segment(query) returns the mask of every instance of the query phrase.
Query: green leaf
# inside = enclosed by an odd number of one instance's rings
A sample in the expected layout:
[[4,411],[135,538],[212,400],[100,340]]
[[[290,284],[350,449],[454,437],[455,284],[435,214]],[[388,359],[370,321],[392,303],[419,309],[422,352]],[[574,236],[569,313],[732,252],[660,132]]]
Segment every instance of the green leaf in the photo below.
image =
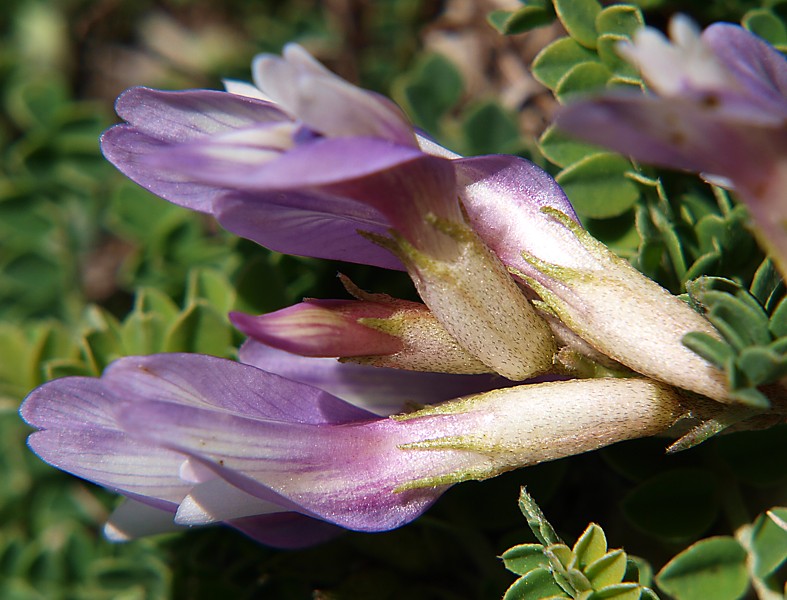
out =
[[92,330],[88,332],[83,336],[82,343],[83,351],[85,355],[85,360],[88,366],[95,375],[100,374],[108,365],[111,362],[125,354],[119,326],[109,328]]
[[782,21],[770,10],[763,8],[751,10],[745,14],[741,21],[742,25],[751,32],[761,37],[771,44],[778,47],[787,45],[787,29]]
[[769,324],[769,330],[773,336],[779,338],[787,336],[787,296],[779,303],[771,316]]
[[233,307],[236,296],[234,289],[226,277],[218,271],[211,269],[196,269],[190,273],[185,302],[186,306],[199,300],[204,299],[221,313],[228,313]]
[[700,332],[690,332],[682,337],[682,343],[687,347],[718,368],[724,369],[726,366],[736,355],[732,347],[726,342],[719,340],[708,334]]
[[416,124],[431,132],[438,132],[440,120],[459,100],[463,92],[463,81],[460,73],[451,61],[440,54],[434,53],[422,56],[415,68],[397,81],[394,86],[394,96],[413,119]]
[[141,289],[136,293],[134,311],[142,313],[154,313],[159,315],[166,321],[171,321],[176,318],[180,310],[170,297],[158,289],[149,287],[146,287]]
[[[729,398],[743,404],[755,409],[766,409],[770,408],[770,402],[768,397],[754,387],[745,387],[732,376],[730,376],[730,382],[731,389],[729,394]],[[727,375],[733,375],[739,371],[736,369]]]
[[514,116],[501,107],[496,101],[486,101],[475,105],[464,113],[462,126],[468,155],[477,155],[517,151],[520,144],[520,139],[517,121]]
[[95,374],[82,361],[75,359],[56,359],[45,362],[43,366],[45,377],[47,381],[62,377],[73,376],[90,376]]
[[607,541],[603,529],[595,523],[591,523],[579,538],[575,544],[573,550],[575,557],[575,564],[578,568],[583,570],[591,563],[593,563],[605,555],[607,551]]
[[135,355],[147,355],[163,351],[168,323],[159,314],[134,312],[129,315],[123,323],[121,330],[121,336],[124,350],[124,354]]
[[561,167],[566,167],[571,164],[579,161],[587,156],[604,152],[601,148],[593,145],[578,141],[565,133],[553,125],[550,125],[544,132],[539,140],[539,148],[542,154],[551,162]]
[[686,283],[686,288],[692,299],[707,309],[706,316],[717,328],[731,345],[738,350],[751,346],[766,345],[771,342],[768,316],[760,304],[749,292],[733,281],[715,277],[702,277],[694,281]]
[[653,571],[650,563],[640,557],[629,555],[627,557],[626,573],[624,577],[625,581],[633,581],[643,586],[651,586],[653,577]]
[[597,49],[599,57],[604,65],[613,73],[617,76],[621,83],[628,83],[639,86],[640,80],[638,69],[619,54],[618,49],[620,43],[625,41],[629,38],[623,35],[606,33],[599,36]]
[[505,566],[508,570],[518,575],[525,575],[537,567],[542,567],[547,565],[548,561],[543,552],[544,548],[541,544],[522,544],[511,548],[502,554],[502,558]]
[[737,600],[743,596],[750,584],[746,568],[746,551],[733,537],[714,537],[699,541],[672,559],[655,577],[659,587],[678,600]]
[[615,550],[605,555],[585,568],[585,574],[590,581],[593,588],[597,590],[612,585],[620,583],[622,581],[627,569],[627,560],[626,553],[622,550]]
[[34,382],[34,371],[36,364],[31,360],[29,347],[30,343],[22,328],[6,322],[0,322],[0,349],[2,349],[2,360],[0,360],[0,382],[9,388],[8,400],[19,400],[32,386]]
[[621,507],[624,515],[636,528],[660,540],[679,542],[697,538],[711,526],[718,516],[720,508],[718,493],[718,482],[712,474],[705,470],[688,468],[665,472],[651,478],[629,492],[622,502]]
[[518,579],[505,593],[503,600],[541,600],[549,598],[569,598],[555,582],[551,573],[546,568],[538,568],[531,571],[526,575]]
[[639,188],[624,175],[631,167],[630,161],[618,155],[606,153],[589,156],[570,166],[557,175],[556,180],[561,185],[579,214],[586,217],[597,218],[609,218],[623,214],[635,204],[640,195]]
[[668,454],[677,453],[699,445],[733,425],[750,418],[761,414],[762,410],[758,408],[750,408],[736,403],[717,409],[712,417],[708,418],[692,428],[666,449]]
[[563,542],[556,533],[533,498],[526,491],[526,487],[520,488],[519,507],[526,519],[531,530],[540,543],[547,546]]
[[642,589],[638,584],[630,583],[619,583],[619,584],[607,587],[602,590],[595,591],[587,597],[587,600],[640,600]]
[[553,22],[555,18],[555,14],[550,3],[539,3],[526,5],[514,11],[498,10],[493,11],[487,15],[488,22],[500,33],[504,35],[511,35],[523,33],[535,28],[547,25]]
[[165,352],[192,352],[208,354],[219,356],[229,356],[232,336],[228,321],[214,309],[202,301],[197,301],[189,306],[181,316],[172,326],[166,335],[165,346]]
[[754,574],[760,578],[765,578],[778,569],[787,561],[787,531],[776,522],[773,518],[787,517],[787,508],[774,508],[766,514],[761,514],[754,522],[752,527],[751,548],[754,560]]
[[585,48],[569,37],[563,37],[553,42],[541,50],[535,58],[532,64],[532,74],[541,83],[550,89],[554,90],[562,78],[575,66],[587,62],[598,62],[597,54]]
[[781,278],[771,259],[764,259],[756,271],[749,290],[753,297],[765,308],[768,300],[781,282]]
[[761,487],[777,485],[787,481],[787,471],[783,461],[774,458],[787,456],[787,426],[781,425],[762,431],[744,431],[718,437],[715,443],[718,454],[732,474],[744,483]]
[[645,25],[644,19],[641,10],[635,6],[623,4],[606,7],[597,14],[595,23],[596,29],[600,34],[611,34],[631,37],[634,33]]
[[[758,306],[754,308],[744,301],[741,296],[735,296],[725,293],[714,293],[704,297],[710,304],[710,311],[705,316],[724,333],[735,332],[729,339],[730,343],[737,346],[739,350],[745,347],[759,345],[766,345],[770,343],[772,338],[769,332],[769,322],[768,317],[762,308]],[[724,329],[718,326],[724,323]]]
[[769,348],[759,347],[745,348],[737,358],[737,365],[744,373],[752,386],[756,386],[776,381],[787,374],[787,357],[778,355]]
[[6,101],[7,113],[22,130],[38,126],[51,127],[60,115],[67,101],[66,85],[61,78],[53,74],[49,74],[50,76],[33,78],[10,87]]
[[557,543],[545,547],[544,552],[549,559],[551,564],[554,569],[560,572],[566,572],[570,567],[574,561],[574,555],[570,548],[566,545],[561,543]]
[[592,49],[596,47],[597,32],[596,27],[596,19],[602,9],[601,4],[595,0],[552,0],[558,17],[571,37],[584,46]]
[[559,102],[564,103],[579,95],[587,95],[588,93],[604,89],[613,73],[604,64],[597,62],[585,62],[577,64],[564,74],[555,87],[554,92]]

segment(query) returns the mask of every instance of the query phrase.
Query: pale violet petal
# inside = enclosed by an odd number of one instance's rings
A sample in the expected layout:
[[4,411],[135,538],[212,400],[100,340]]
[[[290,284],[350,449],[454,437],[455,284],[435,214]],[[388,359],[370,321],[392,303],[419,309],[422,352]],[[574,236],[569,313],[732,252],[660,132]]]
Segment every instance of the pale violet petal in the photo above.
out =
[[104,535],[112,542],[123,542],[149,535],[172,532],[185,529],[173,521],[174,513],[169,511],[158,509],[138,501],[126,498],[113,512],[104,527]]

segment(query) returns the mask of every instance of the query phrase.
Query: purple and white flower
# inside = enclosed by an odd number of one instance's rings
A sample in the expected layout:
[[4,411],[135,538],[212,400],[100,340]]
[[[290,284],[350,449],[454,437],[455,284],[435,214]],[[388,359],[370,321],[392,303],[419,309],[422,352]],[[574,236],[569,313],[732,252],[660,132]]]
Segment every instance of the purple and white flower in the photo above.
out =
[[[134,180],[171,201],[213,214],[228,229],[278,251],[392,267],[405,263],[420,294],[439,324],[471,357],[512,380],[521,380],[552,369],[555,343],[546,319],[560,318],[588,348],[588,354],[604,354],[638,372],[724,401],[727,395],[723,374],[681,345],[682,335],[697,330],[716,335],[706,321],[582,232],[567,197],[551,177],[532,163],[514,156],[460,157],[415,134],[396,106],[377,95],[356,88],[329,73],[298,46],[288,46],[282,58],[265,55],[254,61],[255,86],[233,82],[228,88],[237,93],[130,90],[118,100],[118,113],[129,122],[106,131],[102,143],[106,156]],[[536,313],[507,270],[514,270],[541,298],[542,313]],[[367,355],[362,348],[341,356]]]
[[254,63],[255,82],[266,100],[224,92],[163,92],[139,88],[130,90],[119,98],[116,112],[128,122],[107,130],[102,139],[103,152],[120,170],[151,191],[175,203],[213,214],[227,229],[280,252],[351,261],[396,268],[404,264],[427,306],[450,334],[475,357],[495,371],[513,380],[522,380],[550,369],[556,346],[549,327],[522,294],[501,262],[464,222],[454,166],[450,159],[421,151],[414,130],[397,107],[387,99],[356,88],[327,71],[299,46],[289,45],[281,58],[263,54]]
[[668,429],[684,412],[679,394],[668,387],[645,379],[606,379],[563,381],[495,390],[390,418],[380,417],[317,388],[239,363],[202,355],[170,354],[119,359],[100,378],[68,377],[45,384],[27,397],[20,414],[38,431],[30,435],[29,446],[47,462],[128,497],[106,525],[108,537],[119,540],[180,526],[225,523],[267,544],[284,547],[306,546],[336,534],[341,528],[362,531],[382,531],[401,526],[422,514],[453,482],[490,477],[510,469],[595,449],[621,440],[656,434]]
[[631,156],[642,162],[702,173],[710,180],[733,188],[748,206],[764,244],[783,273],[787,273],[787,87],[787,58],[760,38],[737,25],[718,23],[710,26],[701,34],[687,17],[677,16],[670,23],[671,43],[657,30],[645,27],[636,34],[632,43],[621,45],[620,52],[638,66],[648,87],[647,94],[617,91],[569,104],[557,117],[558,126],[575,136]]
[[[679,339],[690,330],[715,334],[706,320],[622,261],[582,229],[564,193],[550,176],[528,161],[511,156],[459,157],[416,134],[393,103],[336,78],[295,45],[280,58],[265,55],[255,61],[255,85],[229,83],[230,92],[130,90],[118,99],[117,113],[127,121],[103,134],[104,154],[133,180],[170,201],[213,216],[227,229],[278,251],[408,270],[425,304],[409,303],[347,287],[357,300],[311,301],[262,317],[234,314],[233,321],[252,338],[240,349],[240,363],[206,356],[178,354],[123,358],[112,364],[100,378],[69,377],[42,385],[26,398],[20,413],[35,429],[29,446],[47,462],[128,497],[106,526],[109,537],[123,539],[169,526],[226,523],[266,543],[284,547],[314,543],[341,530],[382,531],[414,520],[451,484],[598,448],[622,440],[662,433],[687,412],[686,397],[671,384],[726,402],[723,374],[683,347]],[[652,379],[629,377],[511,385],[553,367],[557,337],[565,348],[614,368],[621,364]],[[286,350],[313,357],[340,356],[367,365],[298,356]],[[418,402],[427,408],[402,414]]]

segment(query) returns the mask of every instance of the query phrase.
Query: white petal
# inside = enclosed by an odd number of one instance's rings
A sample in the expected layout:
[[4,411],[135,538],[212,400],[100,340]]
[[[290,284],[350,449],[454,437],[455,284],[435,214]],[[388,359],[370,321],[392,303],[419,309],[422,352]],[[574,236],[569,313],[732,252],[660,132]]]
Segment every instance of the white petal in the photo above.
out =
[[221,479],[215,479],[196,485],[181,503],[175,516],[175,522],[181,525],[203,525],[245,517],[286,511],[281,506],[260,499],[244,492]]
[[226,91],[232,94],[268,101],[272,101],[271,98],[266,95],[254,85],[245,81],[230,79],[223,79],[222,82]]
[[183,528],[173,521],[173,513],[155,508],[132,499],[126,498],[114,511],[104,527],[104,535],[112,542],[125,542],[142,536],[175,531]]

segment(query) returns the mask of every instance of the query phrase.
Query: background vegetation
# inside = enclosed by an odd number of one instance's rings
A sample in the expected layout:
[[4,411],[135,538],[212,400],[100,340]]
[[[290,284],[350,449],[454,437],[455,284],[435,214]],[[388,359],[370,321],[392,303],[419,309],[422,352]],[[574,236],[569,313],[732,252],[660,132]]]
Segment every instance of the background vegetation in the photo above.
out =
[[[103,540],[99,530],[118,498],[43,464],[23,444],[29,431],[15,412],[27,391],[49,379],[70,374],[96,375],[117,356],[165,351],[194,351],[232,357],[241,339],[225,318],[229,308],[264,313],[308,297],[344,297],[334,274],[340,269],[363,287],[404,297],[414,294],[406,277],[365,268],[277,255],[229,235],[205,219],[150,196],[117,173],[99,154],[97,136],[114,121],[112,99],[132,84],[167,88],[220,87],[220,77],[247,79],[250,58],[261,51],[277,52],[286,41],[299,41],[343,77],[394,97],[418,124],[454,150],[467,154],[517,152],[550,169],[566,188],[589,230],[677,294],[699,275],[722,276],[691,292],[706,302],[758,303],[759,312],[747,322],[739,305],[717,312],[744,333],[765,322],[765,337],[728,340],[729,352],[720,358],[744,397],[785,373],[780,354],[770,372],[753,374],[744,355],[771,346],[784,335],[776,309],[785,291],[745,229],[746,211],[699,180],[641,169],[622,158],[565,141],[546,127],[558,100],[597,86],[637,84],[636,77],[606,52],[602,36],[628,36],[636,11],[587,43],[583,20],[556,22],[552,2],[365,0],[231,0],[221,3],[204,0],[4,0],[0,12],[0,478],[0,598],[9,600],[215,598],[499,598],[516,578],[497,557],[514,544],[535,541],[515,501],[525,484],[563,538],[573,542],[592,520],[603,526],[610,546],[647,559],[639,569],[645,579],[697,539],[748,531],[752,545],[748,554],[718,549],[713,567],[740,588],[758,577],[775,589],[783,589],[787,534],[762,515],[764,510],[787,503],[787,437],[783,428],[718,437],[686,453],[664,457],[665,440],[646,440],[508,474],[495,480],[456,486],[422,519],[397,531],[374,535],[353,533],[310,550],[282,552],[259,546],[231,530],[208,529],[115,545]],[[777,44],[785,44],[784,3],[753,0],[716,0],[702,3],[639,0],[648,23],[662,27],[676,10],[687,12],[703,25],[717,19],[745,22]],[[692,597],[668,572],[661,588],[683,599]],[[566,31],[577,48],[540,52]],[[756,555],[760,570],[752,575],[744,561]]]

